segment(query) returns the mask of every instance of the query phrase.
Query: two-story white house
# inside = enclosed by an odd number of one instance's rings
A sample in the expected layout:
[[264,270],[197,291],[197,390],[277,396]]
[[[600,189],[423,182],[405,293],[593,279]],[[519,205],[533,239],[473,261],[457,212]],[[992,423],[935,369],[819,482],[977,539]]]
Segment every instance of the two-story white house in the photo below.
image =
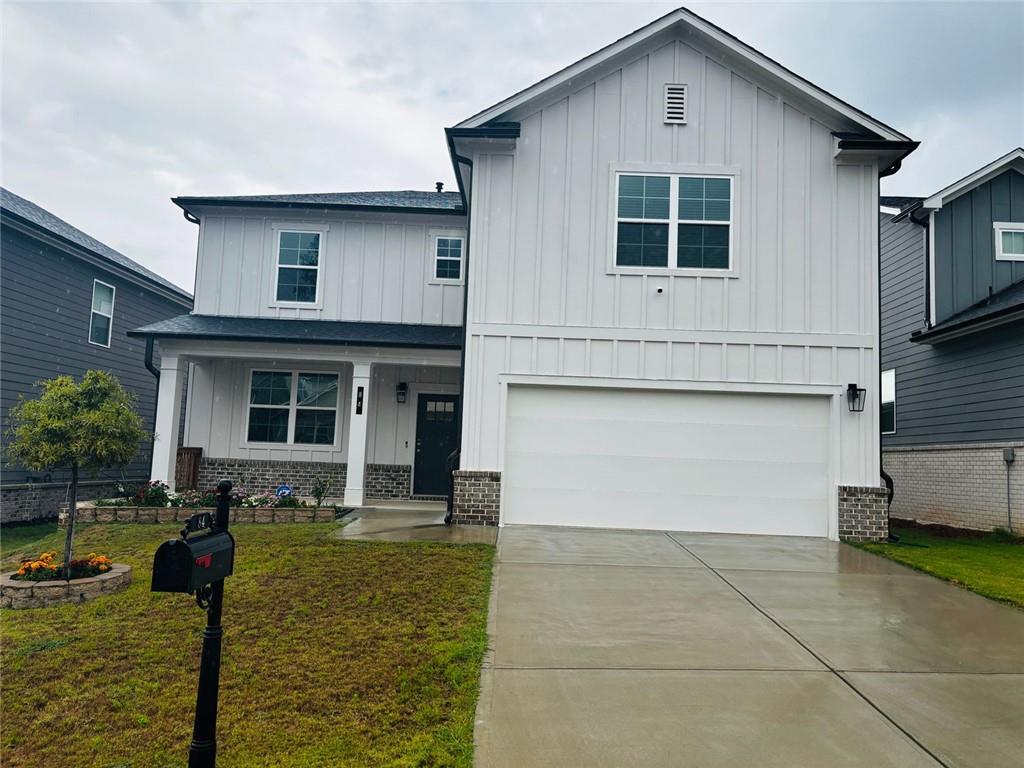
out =
[[446,495],[445,456],[461,447],[454,487],[455,522],[586,526],[872,538],[885,534],[885,507],[880,478],[878,324],[878,184],[917,143],[807,81],[684,8],[668,15],[446,131],[460,191],[176,199],[201,229],[194,313],[139,330],[162,347],[154,478],[173,480],[181,378],[190,370],[184,444],[204,451],[200,475],[208,483],[223,474],[250,488],[288,481],[301,491],[315,474],[331,472],[348,505],[378,498]]

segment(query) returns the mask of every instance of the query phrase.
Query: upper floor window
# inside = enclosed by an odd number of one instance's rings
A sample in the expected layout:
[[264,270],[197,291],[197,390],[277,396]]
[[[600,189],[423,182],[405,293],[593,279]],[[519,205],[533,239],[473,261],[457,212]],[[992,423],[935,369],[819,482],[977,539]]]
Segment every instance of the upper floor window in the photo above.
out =
[[89,333],[89,343],[110,348],[115,294],[115,287],[98,280],[94,280],[93,286]]
[[895,369],[890,369],[881,372],[881,434],[894,434],[896,430],[896,388]]
[[617,177],[617,213],[615,239],[615,266],[622,267],[729,270],[731,266],[732,177],[619,173]]
[[994,222],[996,256],[997,260],[1024,261],[1024,223],[1004,222]]
[[464,244],[463,238],[457,237],[437,236],[434,241],[435,248],[434,279],[457,281],[462,280],[462,260]]
[[318,300],[318,282],[320,258],[321,236],[320,232],[296,231],[280,231],[278,244],[276,298],[276,302],[303,304],[315,304]]
[[247,435],[248,442],[314,445],[334,445],[337,419],[339,378],[337,374],[270,371],[254,370],[251,375]]

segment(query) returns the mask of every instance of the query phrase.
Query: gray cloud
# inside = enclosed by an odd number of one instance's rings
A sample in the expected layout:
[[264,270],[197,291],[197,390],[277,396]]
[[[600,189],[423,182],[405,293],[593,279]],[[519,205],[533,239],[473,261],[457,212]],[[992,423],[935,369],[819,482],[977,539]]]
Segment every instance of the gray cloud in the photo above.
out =
[[[232,194],[430,187],[435,179],[452,180],[441,130],[671,10],[672,5],[577,4],[336,4],[3,4],[2,183],[185,287],[193,284],[196,231],[167,200],[178,194]],[[883,189],[890,194],[929,193],[1024,142],[1024,3],[927,3],[787,4],[694,4],[694,10],[802,75],[924,143]]]

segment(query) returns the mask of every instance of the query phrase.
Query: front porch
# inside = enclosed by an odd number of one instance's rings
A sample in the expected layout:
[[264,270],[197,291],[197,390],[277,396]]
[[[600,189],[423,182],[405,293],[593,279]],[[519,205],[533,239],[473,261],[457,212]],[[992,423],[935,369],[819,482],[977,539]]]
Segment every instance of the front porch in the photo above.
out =
[[151,477],[175,488],[179,446],[198,449],[197,487],[212,487],[225,476],[248,493],[273,492],[284,483],[298,496],[312,497],[314,482],[328,482],[328,499],[357,508],[380,499],[445,499],[450,490],[446,459],[457,445],[460,355],[457,348],[278,343],[259,340],[161,338],[160,379]]

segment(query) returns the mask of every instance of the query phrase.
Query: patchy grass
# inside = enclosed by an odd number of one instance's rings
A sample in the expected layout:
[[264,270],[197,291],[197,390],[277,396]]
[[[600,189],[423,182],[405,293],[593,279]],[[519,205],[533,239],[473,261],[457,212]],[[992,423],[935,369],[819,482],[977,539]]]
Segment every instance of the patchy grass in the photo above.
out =
[[[337,524],[289,525],[237,525],[232,529],[238,544],[235,574],[226,582],[218,744],[218,766],[471,766],[474,712],[486,639],[486,615],[493,547],[353,542],[334,539]],[[120,766],[126,768],[185,766],[191,729],[204,615],[186,595],[151,594],[149,588],[152,555],[160,541],[177,535],[178,525],[98,525],[76,529],[76,552],[97,551],[134,566],[134,581],[128,590],[77,606],[0,612],[3,718],[1,763],[8,765]],[[2,559],[5,572],[24,554],[59,548],[63,535],[52,525],[2,530]]]
[[1010,537],[1004,533],[980,534],[976,532],[965,532],[958,536],[949,529],[931,532],[924,526],[905,526],[893,525],[893,531],[900,539],[898,543],[866,543],[857,545],[864,549],[959,585],[984,596],[1024,608],[1024,540]]

